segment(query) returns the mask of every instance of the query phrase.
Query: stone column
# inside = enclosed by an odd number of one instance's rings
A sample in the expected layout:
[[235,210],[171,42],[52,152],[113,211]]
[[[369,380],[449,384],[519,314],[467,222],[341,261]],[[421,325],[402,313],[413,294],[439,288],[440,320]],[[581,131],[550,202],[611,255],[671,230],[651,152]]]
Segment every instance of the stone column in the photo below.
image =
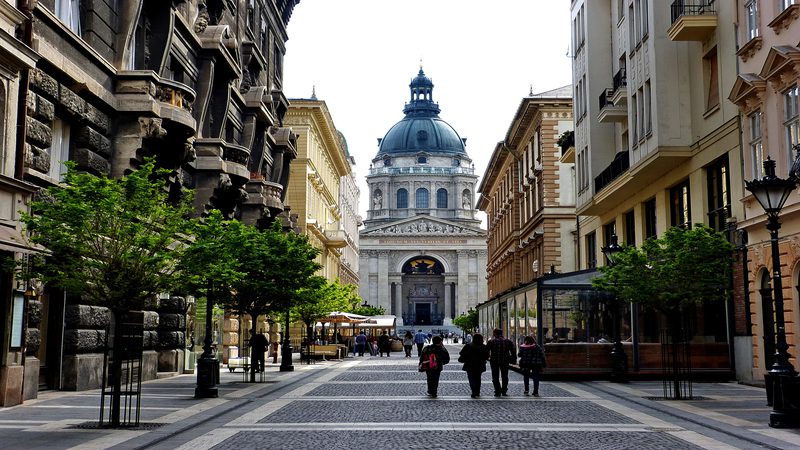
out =
[[388,277],[389,268],[388,265],[388,261],[389,251],[379,251],[378,264],[378,295],[376,303],[372,306],[383,306],[387,311],[387,312],[391,310],[390,305],[390,285]]
[[403,307],[404,305],[402,293],[402,282],[395,282],[395,308],[397,319],[397,326],[404,326],[403,317]]
[[458,277],[457,284],[457,310],[461,310],[465,311],[469,309],[471,301],[468,296],[469,291],[468,281],[469,283],[469,256],[467,250],[457,250],[457,257],[458,263],[457,270]]
[[453,324],[452,317],[452,296],[451,292],[452,288],[452,284],[448,282],[444,282],[444,300],[445,304],[444,309],[444,313],[445,315],[443,324],[446,326],[449,326]]

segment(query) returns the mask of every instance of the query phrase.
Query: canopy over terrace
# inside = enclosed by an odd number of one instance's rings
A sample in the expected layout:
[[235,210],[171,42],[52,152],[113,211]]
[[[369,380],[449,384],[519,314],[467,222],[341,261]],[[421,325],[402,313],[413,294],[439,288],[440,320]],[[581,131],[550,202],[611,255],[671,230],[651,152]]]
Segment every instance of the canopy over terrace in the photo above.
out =
[[[506,336],[518,343],[527,335],[533,335],[543,344],[548,355],[548,373],[566,373],[605,374],[611,371],[610,351],[613,332],[613,297],[592,287],[592,279],[601,274],[595,269],[561,274],[549,274],[515,290],[506,292],[491,300],[478,305],[480,331],[489,337],[493,328],[501,328]],[[694,373],[729,375],[731,369],[730,348],[725,303],[710,303],[686,310],[687,325],[690,335],[687,345]],[[632,373],[652,373],[662,370],[662,333],[667,327],[663,314],[620,301],[621,337]]]

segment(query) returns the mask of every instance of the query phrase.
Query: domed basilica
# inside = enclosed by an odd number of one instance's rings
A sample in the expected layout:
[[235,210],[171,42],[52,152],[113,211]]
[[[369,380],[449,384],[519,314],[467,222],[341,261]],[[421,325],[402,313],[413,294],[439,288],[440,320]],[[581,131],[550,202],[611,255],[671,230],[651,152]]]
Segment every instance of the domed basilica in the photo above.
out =
[[397,315],[398,323],[407,327],[452,325],[452,319],[487,299],[486,265],[487,261],[486,230],[481,228],[474,205],[477,177],[471,160],[464,149],[466,141],[446,122],[439,117],[440,107],[433,100],[433,84],[420,67],[419,73],[410,83],[410,100],[404,107],[405,117],[393,126],[379,142],[379,150],[372,162],[367,180],[370,197],[370,208],[360,234],[360,294],[370,305],[383,307],[387,313]]

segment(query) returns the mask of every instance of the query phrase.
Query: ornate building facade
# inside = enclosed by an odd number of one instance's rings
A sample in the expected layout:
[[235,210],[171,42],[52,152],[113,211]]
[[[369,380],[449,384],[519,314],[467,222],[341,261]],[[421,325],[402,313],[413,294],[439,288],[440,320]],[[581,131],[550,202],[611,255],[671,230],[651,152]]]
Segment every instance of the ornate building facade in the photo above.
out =
[[532,93],[521,102],[504,140],[497,145],[478,189],[480,193],[478,208],[487,213],[489,264],[488,269],[489,300],[533,281],[552,269],[560,273],[574,270],[576,262],[574,247],[571,243],[575,240],[576,225],[574,179],[574,164],[563,160],[562,150],[557,144],[558,137],[573,130],[571,86],[536,94]]
[[[251,224],[263,225],[282,216],[287,227],[292,226],[284,204],[290,162],[295,156],[295,136],[282,122],[289,105],[282,91],[282,63],[287,37],[286,28],[297,0],[199,0],[177,1],[133,0],[118,1],[47,0],[21,3],[19,10],[2,1],[3,94],[4,150],[2,176],[14,177],[1,183],[11,194],[0,197],[3,224],[16,229],[16,213],[31,191],[60,182],[65,171],[64,160],[74,161],[79,170],[118,177],[137,167],[145,157],[154,157],[159,166],[170,169],[170,193],[179,197],[187,187],[193,190],[198,215],[212,208]],[[106,307],[80,305],[80,293],[43,289],[39,298],[28,302],[27,331],[11,353],[4,343],[0,365],[0,386],[24,386],[25,398],[33,398],[39,385],[63,389],[87,389],[101,386],[103,352],[110,315]],[[157,372],[181,372],[187,339],[184,298],[165,298],[145,313],[143,379],[155,378]],[[11,285],[11,274],[0,275],[0,331],[17,327],[5,318],[13,316],[20,287]],[[25,249],[10,250],[19,256]]]
[[480,226],[474,205],[477,177],[465,148],[465,142],[448,123],[439,118],[440,107],[432,100],[433,83],[421,69],[410,85],[410,100],[404,107],[405,118],[393,126],[379,142],[379,150],[371,165],[368,178],[370,204],[364,226],[360,233],[360,294],[370,305],[382,307],[406,326],[451,325],[453,318],[486,299],[486,233]]
[[359,285],[359,228],[362,224],[363,220],[359,213],[360,197],[360,192],[355,175],[355,159],[349,152],[346,140],[343,135],[339,132],[347,159],[351,168],[350,172],[341,177],[339,203],[341,218],[341,226],[345,233],[347,244],[341,251],[342,255],[340,260],[339,277],[343,284]]
[[331,281],[338,279],[343,248],[348,247],[348,240],[342,224],[342,209],[339,203],[341,182],[343,177],[351,172],[351,165],[344,148],[342,136],[336,129],[326,103],[313,99],[293,99],[284,121],[297,135],[297,158],[291,163],[288,190],[288,201],[292,206],[292,210],[298,214],[297,224],[301,232],[309,236],[309,242],[321,251],[316,261],[322,266],[318,274]]

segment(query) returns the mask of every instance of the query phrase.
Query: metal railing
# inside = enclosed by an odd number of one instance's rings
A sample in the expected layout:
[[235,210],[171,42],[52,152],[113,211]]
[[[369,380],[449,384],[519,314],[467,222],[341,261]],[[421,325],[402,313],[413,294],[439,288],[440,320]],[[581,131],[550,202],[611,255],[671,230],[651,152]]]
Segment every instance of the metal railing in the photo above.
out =
[[599,109],[601,110],[608,106],[614,106],[612,100],[611,101],[614,91],[614,90],[610,88],[605,88],[601,93],[599,97]]
[[595,193],[599,192],[606,186],[629,169],[629,153],[626,151],[618,153],[612,163],[601,172],[595,179]]
[[622,67],[613,77],[613,91],[615,92],[619,89],[627,86],[626,68]]
[[372,168],[368,171],[370,175],[389,174],[443,174],[447,175],[454,174],[474,174],[474,168],[462,167],[442,167],[412,166],[410,167],[386,167]]
[[680,17],[685,16],[712,15],[716,15],[716,6],[714,0],[675,0],[671,6],[671,24],[674,24]]

